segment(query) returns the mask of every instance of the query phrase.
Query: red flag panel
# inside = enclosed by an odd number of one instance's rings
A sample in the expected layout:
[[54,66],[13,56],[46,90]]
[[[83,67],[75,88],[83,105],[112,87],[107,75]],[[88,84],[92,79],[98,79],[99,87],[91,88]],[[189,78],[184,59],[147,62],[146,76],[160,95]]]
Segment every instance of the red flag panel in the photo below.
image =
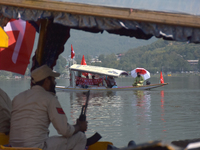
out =
[[5,32],[8,34],[9,38],[9,47],[7,48],[0,48],[0,70],[4,70],[13,72],[18,73],[24,75],[26,70],[29,63],[29,62],[33,47],[35,38],[35,34],[36,32],[34,27],[29,23],[20,19],[18,20],[13,20],[8,23],[6,27],[4,27]]
[[160,83],[164,83],[163,75],[162,74],[162,70],[160,73]]

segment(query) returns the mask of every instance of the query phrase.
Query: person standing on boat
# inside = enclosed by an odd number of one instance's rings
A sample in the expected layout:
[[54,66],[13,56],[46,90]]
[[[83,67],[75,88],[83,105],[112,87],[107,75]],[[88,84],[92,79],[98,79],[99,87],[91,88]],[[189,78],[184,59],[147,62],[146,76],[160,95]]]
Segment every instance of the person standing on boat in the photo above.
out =
[[137,73],[137,77],[135,79],[133,84],[131,85],[136,86],[142,86],[144,81],[143,75],[142,77],[138,71]]
[[11,100],[7,94],[0,88],[0,136],[2,137],[8,135],[10,130],[10,126],[11,112],[12,104]]
[[[56,85],[55,78],[61,74],[51,71],[53,70],[46,65],[44,65],[34,70],[33,70],[31,74],[33,86],[29,89],[15,96],[12,102],[13,109],[11,115],[11,125],[9,145],[16,147],[35,147],[40,148],[44,150],[84,150],[87,141],[86,136],[83,132],[87,130],[87,121],[80,121],[77,119],[76,125],[70,125],[66,116],[56,96],[55,85]],[[53,136],[49,137],[49,132],[48,128],[51,122],[55,128],[60,136]]]

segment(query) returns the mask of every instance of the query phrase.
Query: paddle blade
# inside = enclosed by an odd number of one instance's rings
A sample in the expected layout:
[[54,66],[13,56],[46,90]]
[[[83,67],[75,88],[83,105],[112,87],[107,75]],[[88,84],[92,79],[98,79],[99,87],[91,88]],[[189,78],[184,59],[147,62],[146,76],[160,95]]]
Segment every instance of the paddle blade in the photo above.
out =
[[94,144],[99,141],[102,137],[97,131],[93,136],[87,139],[87,143],[86,146],[90,146],[90,145]]

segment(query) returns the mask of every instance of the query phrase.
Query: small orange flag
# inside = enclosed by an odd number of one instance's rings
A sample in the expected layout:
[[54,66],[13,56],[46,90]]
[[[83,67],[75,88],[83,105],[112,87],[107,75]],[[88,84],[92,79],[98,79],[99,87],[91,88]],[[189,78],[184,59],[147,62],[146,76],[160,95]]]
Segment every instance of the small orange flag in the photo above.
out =
[[162,70],[160,73],[160,83],[164,83],[163,75],[162,74]]
[[81,65],[87,65],[83,54],[82,58]]
[[[84,54],[82,57],[81,65],[87,65],[86,60],[85,62]],[[84,73],[86,72],[82,73],[82,75],[87,76],[88,76],[88,73]]]

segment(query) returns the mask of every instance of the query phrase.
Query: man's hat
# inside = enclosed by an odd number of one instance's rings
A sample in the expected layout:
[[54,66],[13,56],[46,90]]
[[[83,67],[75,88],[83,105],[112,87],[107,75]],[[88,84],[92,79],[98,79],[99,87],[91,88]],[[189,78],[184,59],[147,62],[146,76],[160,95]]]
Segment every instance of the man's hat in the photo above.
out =
[[58,73],[54,72],[51,68],[46,65],[42,65],[44,66],[40,66],[40,67],[35,69],[35,70],[32,71],[31,76],[33,78],[32,82],[35,83],[40,81],[50,76],[55,77],[61,76],[60,75],[60,73]]

